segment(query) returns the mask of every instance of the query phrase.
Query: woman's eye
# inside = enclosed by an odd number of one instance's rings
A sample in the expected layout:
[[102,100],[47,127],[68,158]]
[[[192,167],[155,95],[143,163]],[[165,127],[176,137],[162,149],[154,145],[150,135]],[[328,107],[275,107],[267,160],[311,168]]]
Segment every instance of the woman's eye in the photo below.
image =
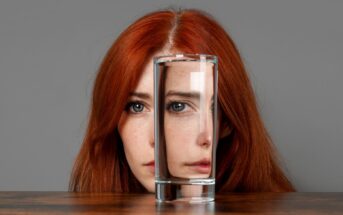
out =
[[130,112],[134,113],[138,113],[143,112],[144,108],[144,105],[138,102],[131,102],[127,104],[126,110],[128,110]]
[[180,112],[180,111],[184,110],[185,106],[185,104],[181,103],[173,103],[171,106],[172,110],[176,112]]
[[181,112],[186,109],[186,106],[189,106],[185,103],[181,102],[172,102],[167,105],[167,110],[173,112]]

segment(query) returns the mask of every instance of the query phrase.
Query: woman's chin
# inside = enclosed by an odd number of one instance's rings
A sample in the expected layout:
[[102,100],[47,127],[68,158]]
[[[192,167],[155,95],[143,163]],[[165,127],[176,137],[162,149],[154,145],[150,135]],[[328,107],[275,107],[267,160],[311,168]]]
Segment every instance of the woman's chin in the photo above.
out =
[[149,193],[155,193],[155,183],[154,178],[153,180],[143,181],[145,182],[141,181],[141,183]]
[[148,192],[153,193],[155,193],[155,184],[154,181],[152,185],[149,184],[146,188],[148,191]]

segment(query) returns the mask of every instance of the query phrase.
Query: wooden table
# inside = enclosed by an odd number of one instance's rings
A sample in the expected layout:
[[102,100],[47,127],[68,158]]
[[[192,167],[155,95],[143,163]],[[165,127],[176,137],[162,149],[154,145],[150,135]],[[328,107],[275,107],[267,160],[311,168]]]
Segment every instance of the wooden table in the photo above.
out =
[[343,193],[230,193],[217,195],[215,202],[204,204],[186,204],[182,203],[174,204],[159,204],[155,202],[155,198],[153,194],[125,194],[103,193],[81,193],[59,192],[0,192],[0,214],[88,214],[161,214],[253,214],[343,214]]

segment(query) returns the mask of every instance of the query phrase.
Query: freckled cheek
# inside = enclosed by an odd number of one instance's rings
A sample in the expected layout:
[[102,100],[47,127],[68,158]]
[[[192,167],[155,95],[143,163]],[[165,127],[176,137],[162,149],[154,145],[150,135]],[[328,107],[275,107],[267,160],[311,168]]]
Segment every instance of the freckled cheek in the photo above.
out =
[[146,145],[147,144],[141,144],[147,142],[147,135],[148,131],[147,126],[145,126],[144,120],[140,119],[128,119],[125,124],[121,129],[121,137],[125,148],[129,149],[131,151],[138,151]]
[[166,117],[165,126],[165,133],[167,145],[169,143],[174,146],[178,147],[182,147],[184,149],[188,145],[192,145],[196,142],[197,134],[197,129],[198,125],[196,117],[186,117],[182,118],[172,117]]
[[194,152],[198,125],[197,127],[198,117],[193,116],[183,117],[168,116],[170,117],[166,117],[165,124],[165,130],[167,154],[168,169],[173,176],[180,177],[186,176],[188,173],[188,169],[184,166],[184,162],[189,161],[190,155]]

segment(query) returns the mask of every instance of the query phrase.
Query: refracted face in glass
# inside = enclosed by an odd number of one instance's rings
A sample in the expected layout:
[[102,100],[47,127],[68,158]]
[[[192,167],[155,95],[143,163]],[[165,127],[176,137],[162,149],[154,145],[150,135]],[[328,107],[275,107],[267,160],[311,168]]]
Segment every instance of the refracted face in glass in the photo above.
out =
[[174,62],[166,63],[164,95],[164,130],[167,166],[170,175],[174,177],[183,178],[208,178],[211,172],[213,137],[213,112],[214,108],[213,93],[213,64],[208,62]]

